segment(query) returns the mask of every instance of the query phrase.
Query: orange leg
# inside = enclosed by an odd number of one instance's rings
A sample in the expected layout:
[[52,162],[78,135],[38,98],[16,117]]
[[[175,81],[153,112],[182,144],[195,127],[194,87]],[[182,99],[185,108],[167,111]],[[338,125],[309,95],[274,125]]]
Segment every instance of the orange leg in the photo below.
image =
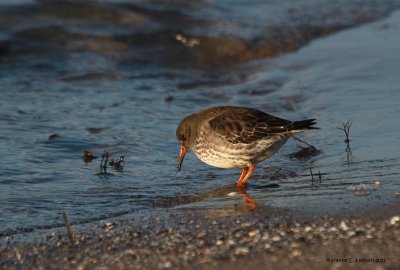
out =
[[237,181],[237,185],[239,184],[246,175],[248,171],[248,167],[244,167],[242,170],[242,172],[238,180]]
[[252,164],[251,163],[248,167],[244,167],[240,176],[236,184],[237,187],[241,189],[245,188],[246,187],[246,183],[247,181],[253,173],[255,169],[254,165]]

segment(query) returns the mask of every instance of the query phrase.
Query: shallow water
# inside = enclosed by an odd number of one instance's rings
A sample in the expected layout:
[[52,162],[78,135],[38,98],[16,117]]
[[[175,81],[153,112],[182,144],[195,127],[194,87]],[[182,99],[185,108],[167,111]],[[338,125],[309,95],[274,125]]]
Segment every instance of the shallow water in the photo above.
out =
[[[122,4],[99,4],[98,10],[89,16],[84,12],[86,7],[66,1],[64,13],[50,4],[3,7],[1,13],[6,20],[0,20],[0,28],[4,31],[0,36],[0,164],[0,236],[62,226],[62,213],[66,212],[72,224],[86,223],[129,215],[134,218],[141,214],[167,208],[175,211],[210,210],[214,215],[239,214],[248,209],[234,184],[241,170],[226,170],[209,167],[201,162],[192,154],[188,154],[180,174],[176,170],[179,146],[175,138],[175,129],[180,119],[191,113],[213,105],[227,104],[254,107],[288,119],[317,118],[319,129],[297,136],[316,147],[321,153],[301,158],[291,157],[301,143],[291,139],[273,158],[258,165],[247,192],[258,204],[256,211],[278,210],[298,215],[352,214],[363,213],[369,216],[398,210],[400,185],[400,127],[396,118],[400,109],[399,45],[400,13],[395,11],[389,18],[317,39],[332,32],[384,16],[399,4],[395,1],[371,1],[359,12],[353,12],[358,2],[330,4],[310,1],[278,1],[268,4],[254,1],[244,6],[239,0],[232,4],[201,2],[193,6],[177,2],[171,7],[157,6],[156,2],[126,6]],[[86,164],[82,157],[84,149],[90,149],[97,157],[107,150],[114,159],[125,154],[125,162],[122,172],[109,167],[106,174],[100,172],[100,157]],[[350,148],[346,152],[345,133],[337,128],[349,120],[353,121],[350,131]],[[262,7],[275,15],[260,21]],[[286,35],[276,37],[277,29],[290,25]],[[269,40],[277,40],[275,50],[267,46]],[[308,18],[307,28],[299,18]],[[185,35],[176,38],[185,26]],[[282,50],[282,44],[293,44]],[[310,168],[315,176],[311,181]]]

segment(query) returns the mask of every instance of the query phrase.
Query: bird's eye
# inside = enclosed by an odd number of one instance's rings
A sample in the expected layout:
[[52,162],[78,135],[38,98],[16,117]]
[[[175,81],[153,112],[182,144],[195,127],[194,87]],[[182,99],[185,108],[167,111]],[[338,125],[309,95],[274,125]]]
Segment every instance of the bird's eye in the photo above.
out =
[[185,135],[184,134],[180,134],[179,137],[179,139],[183,141],[184,139],[185,141]]

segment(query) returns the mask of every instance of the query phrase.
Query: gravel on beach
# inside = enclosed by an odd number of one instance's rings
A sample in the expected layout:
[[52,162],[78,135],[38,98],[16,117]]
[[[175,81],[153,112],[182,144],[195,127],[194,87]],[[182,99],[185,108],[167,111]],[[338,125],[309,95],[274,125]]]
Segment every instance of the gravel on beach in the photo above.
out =
[[126,221],[121,223],[113,222],[103,222],[93,227],[93,230],[74,233],[74,241],[70,241],[66,233],[48,233],[42,240],[27,244],[10,243],[0,251],[0,269],[7,269],[169,269],[242,269],[399,269],[400,239],[400,216],[394,215],[384,219],[376,219],[357,217],[336,218],[332,217],[309,219],[299,219],[276,217],[269,217],[266,213],[251,212],[237,216],[215,216],[199,212],[172,214],[165,218],[150,218],[133,225]]

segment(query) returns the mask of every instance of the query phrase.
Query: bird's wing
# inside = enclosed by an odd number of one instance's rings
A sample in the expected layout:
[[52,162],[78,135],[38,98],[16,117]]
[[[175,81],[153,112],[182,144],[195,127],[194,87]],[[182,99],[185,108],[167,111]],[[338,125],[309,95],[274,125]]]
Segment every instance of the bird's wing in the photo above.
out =
[[234,110],[222,113],[211,119],[208,123],[217,136],[221,136],[226,140],[234,144],[240,143],[249,144],[257,140],[271,136],[288,132],[293,122],[270,115],[258,110],[248,109],[244,109],[240,110]]

